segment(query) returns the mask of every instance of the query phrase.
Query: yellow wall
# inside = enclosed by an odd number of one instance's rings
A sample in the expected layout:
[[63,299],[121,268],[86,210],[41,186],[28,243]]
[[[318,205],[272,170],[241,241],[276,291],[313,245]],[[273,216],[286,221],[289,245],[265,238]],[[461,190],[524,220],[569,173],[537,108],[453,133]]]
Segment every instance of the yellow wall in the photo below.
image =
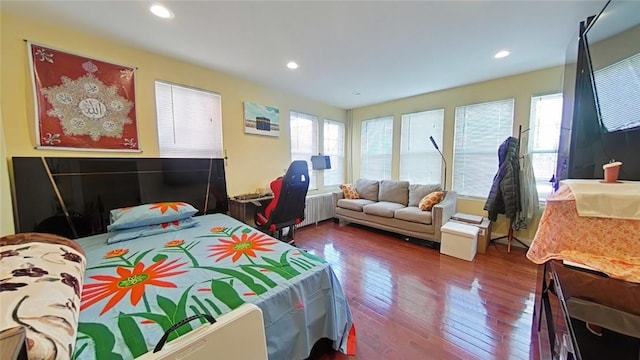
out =
[[[11,196],[9,184],[9,178],[7,166],[7,162],[4,132],[0,132],[0,236],[11,234],[14,232],[13,220],[11,202]],[[0,129],[2,129],[3,123],[1,109],[0,112]]]
[[[402,114],[445,108],[443,152],[448,165],[447,189],[451,188],[452,181],[454,125],[455,107],[465,105],[511,98],[515,98],[515,117],[513,135],[517,136],[519,124],[524,130],[529,128],[531,96],[562,92],[563,66],[541,70],[450,89],[378,104],[353,110],[353,127],[352,148],[354,161],[353,176],[357,180],[360,169],[358,160],[360,156],[360,131],[363,120],[393,115],[394,119],[394,130],[392,179],[398,179],[399,175],[400,133]],[[484,215],[488,214],[483,209],[485,199],[458,199],[457,211],[471,214]],[[532,222],[528,230],[515,233],[517,238],[528,242],[533,238],[537,224],[537,219]],[[509,225],[502,216],[493,227],[493,233],[506,234]],[[521,149],[526,152],[528,136],[526,132],[522,137]]]
[[[121,156],[157,157],[159,153],[155,115],[154,80],[160,80],[216,92],[222,95],[223,129],[224,145],[228,158],[226,170],[228,190],[230,195],[253,191],[264,186],[284,171],[290,162],[289,109],[340,121],[346,121],[345,110],[267,88],[236,77],[131,47],[105,39],[87,35],[80,32],[2,12],[0,20],[1,28],[0,87],[4,90],[0,96],[4,126],[1,126],[6,144],[6,154],[2,153],[2,159],[14,156],[100,156],[104,157]],[[77,152],[34,149],[35,137],[33,97],[25,39],[62,50],[114,63],[137,67],[136,80],[136,105],[140,144],[143,150],[141,154],[98,152]],[[244,134],[243,121],[243,101],[248,101],[274,107],[280,110],[280,134],[279,138]],[[2,208],[7,207],[8,196],[2,189]],[[5,186],[5,174],[1,173],[3,190]],[[3,210],[3,225],[6,218]]]
[[[235,77],[82,33],[8,14],[1,13],[1,88],[5,89],[0,96],[4,126],[0,124],[6,143],[6,154],[1,154],[3,159],[13,156],[114,156],[114,153],[76,152],[34,150],[35,138],[32,87],[30,79],[25,39],[67,51],[115,63],[138,67],[136,101],[140,141],[143,150],[141,154],[116,153],[117,156],[158,157],[153,80],[161,80],[216,92],[222,95],[224,145],[228,155],[227,180],[230,195],[248,192],[264,186],[272,179],[281,174],[290,161],[290,149],[288,121],[288,110],[294,110],[346,122],[347,114],[344,110],[273,90]],[[442,148],[448,164],[453,165],[454,110],[456,106],[515,97],[515,112],[514,135],[519,125],[529,128],[530,96],[557,92],[562,90],[562,67],[551,68],[355,109],[348,114],[353,123],[350,141],[353,152],[353,178],[357,178],[360,170],[360,129],[362,120],[391,115],[395,117],[393,178],[397,179],[399,171],[400,121],[402,114],[441,108],[445,108],[444,141]],[[281,130],[279,138],[246,135],[243,131],[243,100],[280,108]],[[0,204],[3,210],[1,230],[12,229],[12,220],[7,220],[9,192],[6,188],[6,169],[0,167],[2,180]],[[459,199],[458,211],[486,216],[483,199]],[[530,229],[516,234],[519,239],[530,240],[535,232],[535,220]],[[503,218],[494,225],[494,233],[506,233],[507,226]],[[526,148],[527,134],[522,137],[522,149]],[[450,168],[447,189],[451,186]]]

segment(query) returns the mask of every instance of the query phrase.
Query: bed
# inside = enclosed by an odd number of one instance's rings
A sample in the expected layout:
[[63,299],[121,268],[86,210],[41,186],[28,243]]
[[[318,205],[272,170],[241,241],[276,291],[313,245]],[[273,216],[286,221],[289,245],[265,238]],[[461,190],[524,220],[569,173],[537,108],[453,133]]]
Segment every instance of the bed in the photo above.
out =
[[[239,310],[255,308],[261,312],[269,359],[303,359],[308,357],[314,344],[322,338],[332,339],[334,349],[350,355],[355,354],[355,329],[346,297],[330,265],[322,259],[279,241],[222,213],[227,209],[223,159],[166,163],[165,159],[14,158],[14,183],[17,231],[32,231],[45,228],[56,234],[75,238],[65,249],[58,246],[56,257],[72,252],[81,262],[65,261],[76,268],[77,286],[64,285],[59,275],[47,285],[65,290],[70,303],[65,305],[70,327],[56,343],[56,351],[40,358],[65,359],[129,359],[143,356],[144,360],[165,358],[162,351],[157,355],[152,352],[165,336],[167,349],[188,359],[195,358],[182,351],[181,342],[208,327],[211,319],[232,319]],[[194,205],[190,216],[141,224],[135,227],[115,228],[114,214],[124,213],[137,204],[153,205],[162,213],[169,213],[179,203],[175,197],[186,198]],[[35,196],[35,191],[41,200],[54,202],[49,206],[42,205],[39,212],[27,211]],[[238,332],[235,341],[227,344],[228,348],[247,346],[245,332]],[[23,287],[0,293],[3,313],[7,313],[5,294],[19,294]],[[27,328],[30,350],[37,346],[33,333],[38,327]],[[30,317],[47,319],[48,307],[43,307]],[[29,191],[38,180],[44,183],[36,190]],[[0,323],[0,331],[16,323]],[[12,248],[0,248],[0,252],[16,250],[15,243]],[[52,213],[43,211],[49,207],[56,210]],[[20,256],[32,256],[21,250]]]
[[[330,266],[322,259],[279,241],[223,214],[213,214],[193,218],[197,225],[182,230],[165,232],[107,245],[111,232],[75,240],[86,256],[81,304],[78,319],[77,335],[73,355],[73,359],[128,359],[138,357],[152,351],[168,329],[180,321],[193,316],[209,315],[216,318],[246,303],[254,304],[262,310],[269,359],[306,359],[315,341],[324,337],[335,340],[335,348],[345,353],[352,352],[355,334],[346,297]],[[168,333],[168,343],[206,323],[207,319],[200,317]],[[81,261],[77,265],[76,277],[82,282]],[[242,335],[239,334],[238,342],[229,346],[242,346]],[[81,260],[82,253],[76,251],[73,258]],[[56,353],[60,353],[66,346],[59,346]]]

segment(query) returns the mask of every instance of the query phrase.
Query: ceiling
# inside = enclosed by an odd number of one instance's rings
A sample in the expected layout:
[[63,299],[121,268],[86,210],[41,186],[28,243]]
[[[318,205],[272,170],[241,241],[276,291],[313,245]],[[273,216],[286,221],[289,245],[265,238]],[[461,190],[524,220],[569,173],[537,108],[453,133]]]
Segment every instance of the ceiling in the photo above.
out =
[[[287,1],[161,1],[176,14],[173,20],[164,20],[149,14],[150,1],[13,1],[1,0],[1,10],[65,26],[199,65],[341,108],[349,109],[563,64],[571,39],[577,35],[579,22],[596,13],[603,7],[605,0],[526,1],[520,0],[486,1]],[[503,59],[494,59],[493,55],[504,48],[512,54]],[[284,66],[290,60],[296,60],[301,67],[293,72]]]

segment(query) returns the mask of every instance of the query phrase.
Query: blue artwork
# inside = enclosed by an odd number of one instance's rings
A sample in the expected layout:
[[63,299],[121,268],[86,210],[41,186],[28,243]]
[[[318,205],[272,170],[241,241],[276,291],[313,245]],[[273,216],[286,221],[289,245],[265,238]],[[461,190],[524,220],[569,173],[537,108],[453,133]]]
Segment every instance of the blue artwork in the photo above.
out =
[[244,123],[245,133],[262,135],[275,136],[275,137],[279,136],[279,110],[276,108],[252,103],[248,102],[244,102]]

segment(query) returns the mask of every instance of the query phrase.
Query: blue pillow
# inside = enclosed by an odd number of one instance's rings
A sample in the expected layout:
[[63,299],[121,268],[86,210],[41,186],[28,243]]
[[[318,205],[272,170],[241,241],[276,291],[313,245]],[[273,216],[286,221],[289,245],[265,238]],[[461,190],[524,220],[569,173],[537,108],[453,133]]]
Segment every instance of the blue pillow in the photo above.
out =
[[199,221],[190,218],[158,224],[149,225],[125,229],[115,232],[113,236],[110,236],[107,240],[107,244],[113,244],[119,242],[130,240],[142,237],[149,236],[161,233],[171,232],[196,226]]
[[188,218],[194,215],[198,211],[194,207],[187,203],[181,202],[167,202],[163,203],[159,203],[145,204],[133,207],[116,209],[110,211],[111,223],[107,228],[108,231],[138,227],[148,225],[160,224]]

